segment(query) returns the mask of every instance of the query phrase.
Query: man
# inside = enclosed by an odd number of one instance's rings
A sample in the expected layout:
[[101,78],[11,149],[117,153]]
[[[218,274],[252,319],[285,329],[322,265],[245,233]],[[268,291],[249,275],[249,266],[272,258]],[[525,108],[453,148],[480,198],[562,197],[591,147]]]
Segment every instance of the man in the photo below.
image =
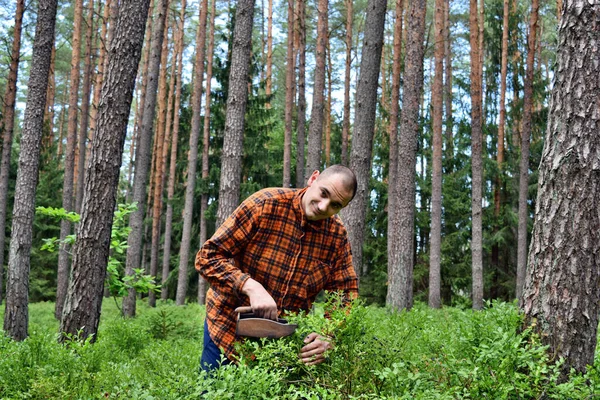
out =
[[[204,330],[204,347],[200,365],[205,371],[218,367],[222,348],[227,359],[225,363],[230,362],[234,352],[236,315],[234,309],[249,304],[256,315],[275,320],[282,311],[309,310],[318,293],[324,290],[342,290],[350,298],[358,295],[358,281],[354,271],[346,229],[336,214],[350,202],[355,194],[357,185],[354,173],[345,166],[333,165],[322,172],[314,171],[303,189],[270,188],[259,191],[244,201],[205,244],[196,256],[195,267],[210,284],[206,304],[207,315]],[[333,344],[317,333],[312,333],[306,337],[299,356],[305,364],[317,364],[325,360],[325,353]]]

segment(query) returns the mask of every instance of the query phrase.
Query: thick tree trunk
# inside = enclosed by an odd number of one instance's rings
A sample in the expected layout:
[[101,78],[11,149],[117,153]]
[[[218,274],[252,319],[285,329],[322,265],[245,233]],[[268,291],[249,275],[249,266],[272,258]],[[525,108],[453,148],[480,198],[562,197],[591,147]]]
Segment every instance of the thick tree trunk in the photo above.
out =
[[[392,260],[395,255],[391,253],[399,239],[399,224],[398,213],[396,212],[399,195],[398,190],[398,134],[400,107],[399,106],[402,55],[403,11],[404,0],[396,0],[395,13],[393,49],[392,84],[390,112],[389,137],[389,165],[388,188],[388,237],[387,242],[388,260]],[[388,264],[388,268],[391,272],[391,264]]]
[[195,69],[196,73],[194,79],[194,92],[192,98],[192,103],[193,113],[189,143],[189,147],[187,171],[183,229],[179,257],[179,269],[176,302],[179,306],[185,304],[185,300],[188,286],[188,266],[191,243],[191,234],[193,217],[194,193],[196,178],[198,155],[198,145],[200,133],[200,123],[202,100],[202,84],[204,77],[204,64],[206,52],[205,48],[206,38],[206,31],[208,8],[208,0],[203,0],[201,4],[199,29],[197,35]]
[[285,124],[284,146],[283,163],[283,187],[291,187],[291,159],[292,147],[293,125],[294,86],[295,69],[294,56],[295,52],[294,45],[294,0],[288,0],[288,36],[287,40],[286,71],[286,85]]
[[470,74],[471,84],[471,146],[472,168],[472,239],[471,243],[472,263],[472,309],[479,310],[483,308],[483,280],[482,239],[482,131],[481,113],[482,98],[481,85],[482,77],[481,73],[479,31],[477,0],[470,0],[470,48],[471,70]]
[[[550,105],[547,133],[540,168],[539,182],[532,239],[528,259],[528,271],[521,303],[528,323],[539,333],[544,344],[549,345],[550,358],[554,360],[564,358],[565,362],[561,367],[563,379],[567,379],[570,367],[583,374],[587,365],[594,365],[600,301],[600,265],[598,257],[600,253],[600,216],[598,212],[600,203],[600,115],[597,110],[600,99],[600,67],[596,45],[600,40],[600,32],[597,28],[598,6],[583,0],[565,2],[559,25],[558,38],[557,65]],[[536,2],[532,7],[532,22]]]
[[377,100],[378,78],[379,78],[386,8],[387,4],[386,0],[369,0],[366,12],[366,27],[361,59],[360,76],[357,91],[357,104],[350,163],[350,167],[357,176],[358,186],[354,200],[342,211],[344,222],[348,229],[348,235],[352,250],[354,267],[358,277],[362,269],[362,248],[364,239],[365,221],[369,191],[369,183],[371,175],[371,160],[375,123]]
[[[143,224],[146,208],[146,194],[151,153],[152,140],[159,72],[162,48],[162,43],[164,36],[164,30],[169,0],[159,0],[157,14],[153,29],[148,71],[148,84],[145,98],[141,129],[139,133],[139,143],[135,159],[135,174],[133,192],[133,200],[137,205],[137,210],[130,215],[129,225],[131,229],[128,241],[125,275],[130,276],[134,275],[134,270],[140,268],[141,263],[140,256],[142,245]],[[123,300],[123,314],[127,317],[135,317],[136,303],[135,289],[129,289],[129,293]]]
[[6,211],[8,197],[9,175],[14,127],[16,94],[18,74],[18,69],[20,60],[21,38],[22,25],[24,9],[24,0],[17,0],[17,6],[15,14],[14,37],[11,52],[11,60],[4,98],[4,106],[2,112],[3,117],[2,126],[2,157],[0,167],[0,304],[2,304],[4,290],[3,276],[6,218]]
[[174,73],[175,84],[173,125],[170,154],[169,175],[167,186],[167,203],[165,219],[165,228],[163,254],[162,275],[161,284],[162,282],[161,298],[164,300],[168,299],[169,295],[166,284],[170,273],[171,241],[173,222],[173,201],[175,185],[178,144],[181,97],[182,83],[181,85],[182,69],[182,63],[184,43],[184,37],[185,15],[187,4],[186,0],[182,0],[181,5],[180,22],[178,26],[175,53],[174,58],[175,62]]
[[44,126],[46,131],[46,135],[43,135],[42,142],[42,152],[46,149],[50,149],[54,142],[54,122],[55,112],[56,90],[55,68],[56,50],[55,43],[52,48],[51,59],[49,74],[48,85],[44,118]]
[[75,201],[75,211],[80,214],[83,194],[84,175],[89,122],[90,118],[89,111],[92,74],[92,34],[94,26],[94,4],[93,0],[89,0],[88,7],[86,38],[86,52],[84,58],[84,70],[82,96],[81,119],[78,147],[78,160],[76,169],[77,173],[77,181]]
[[[530,145],[533,97],[534,62],[535,55],[536,37],[538,21],[539,0],[533,0],[532,5],[529,27],[528,50],[526,62],[526,74],[524,82],[523,115],[523,124],[521,138],[521,152],[519,178],[518,244],[517,257],[517,282],[522,284],[525,280],[527,264],[527,250],[528,246],[527,229],[529,217],[528,197],[529,181],[529,169]],[[522,295],[522,288],[517,287],[517,292]],[[522,297],[517,297],[520,301]]]
[[19,163],[15,189],[12,225],[8,264],[6,302],[3,328],[7,335],[18,341],[24,340],[28,334],[28,302],[30,255],[35,207],[35,197],[39,171],[38,171],[40,148],[43,129],[43,122],[52,49],[54,38],[57,4],[57,0],[39,0],[36,27],[25,111],[20,144]]
[[252,31],[254,7],[254,0],[240,0],[237,4],[233,37],[232,57],[229,79],[229,84],[223,148],[219,195],[219,204],[217,214],[217,226],[221,225],[224,221],[238,205],[239,198],[243,144],[244,121],[248,95],[248,84],[250,61]]
[[[353,0],[345,0],[346,10],[346,25],[345,48],[345,63],[344,86],[344,101],[343,112],[342,133],[341,156],[341,165],[348,165],[348,149],[350,126],[350,96],[351,76],[352,52],[353,8]],[[403,0],[398,0],[397,3],[401,3]]]
[[324,114],[324,97],[325,75],[326,43],[326,38],[328,30],[328,0],[318,0],[317,40],[316,44],[315,67],[312,106],[308,137],[308,150],[307,167],[305,172],[305,176],[309,175],[315,170],[321,170],[321,150],[323,130]]
[[[167,13],[161,55],[161,65],[159,79],[158,115],[156,129],[155,140],[156,146],[155,161],[154,186],[153,191],[148,194],[153,197],[152,206],[152,221],[151,244],[150,273],[156,280],[158,271],[161,224],[163,184],[165,173],[166,163],[166,159],[168,152],[168,147],[170,131],[166,125],[168,99],[172,92],[168,94],[167,83],[167,68],[169,48],[168,47],[168,38],[169,18]],[[148,304],[153,308],[156,304],[156,294],[153,290],[148,292]]]
[[300,188],[304,186],[306,182],[305,177],[305,162],[306,118],[305,76],[306,64],[306,30],[305,17],[306,5],[305,0],[297,0],[298,19],[297,23],[298,27],[298,86],[297,91],[298,95],[297,122],[297,144],[296,177],[296,187]]
[[443,109],[443,81],[444,41],[444,0],[435,0],[435,26],[434,30],[435,56],[435,70],[432,99],[433,103],[433,141],[432,174],[431,219],[430,244],[429,296],[428,303],[431,308],[441,308],[441,239],[442,195],[442,131]]
[[410,0],[407,18],[407,33],[404,80],[403,103],[398,153],[398,181],[389,183],[397,186],[398,199],[397,208],[388,210],[390,217],[396,219],[399,234],[396,242],[392,243],[393,247],[388,253],[390,257],[388,261],[388,290],[386,303],[397,309],[410,309],[413,303],[414,233],[416,159],[417,147],[417,138],[420,130],[419,119],[420,98],[423,85],[423,67],[425,22],[426,4],[425,0]]
[[[72,37],[72,48],[69,97],[69,104],[67,134],[67,140],[64,163],[64,176],[62,196],[62,208],[68,211],[74,211],[73,202],[74,204],[74,163],[77,135],[77,124],[79,108],[79,94],[81,47],[81,28],[83,12],[83,0],[76,0],[74,12],[74,25]],[[69,277],[70,259],[70,246],[62,242],[71,233],[71,222],[65,219],[61,221],[60,236],[61,244],[59,248],[57,279],[57,289],[55,309],[55,316],[57,319],[61,318]]]
[[77,239],[74,249],[72,277],[70,284],[60,327],[61,341],[66,340],[68,334],[85,338],[92,337],[92,342],[96,339],[101,310],[103,289],[108,259],[112,225],[121,163],[136,75],[141,53],[149,0],[121,0],[118,20],[116,26],[99,105],[97,131],[92,142],[89,162],[86,170],[84,195],[81,218],[77,231]]

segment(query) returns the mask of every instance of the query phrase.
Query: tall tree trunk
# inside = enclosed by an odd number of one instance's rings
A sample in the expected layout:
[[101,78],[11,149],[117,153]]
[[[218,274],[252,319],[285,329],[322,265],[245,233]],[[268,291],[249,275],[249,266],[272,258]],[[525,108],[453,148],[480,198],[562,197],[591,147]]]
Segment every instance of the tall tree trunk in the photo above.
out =
[[67,334],[78,335],[83,338],[91,337],[92,342],[96,339],[101,310],[104,282],[108,260],[111,234],[121,163],[136,75],[141,53],[149,0],[121,0],[107,70],[102,89],[101,99],[98,109],[98,120],[97,131],[92,141],[89,161],[86,170],[84,195],[81,218],[77,231],[77,240],[74,246],[73,268],[60,329],[62,342],[67,339]]
[[398,152],[398,159],[397,182],[389,182],[397,186],[395,190],[398,196],[396,208],[388,210],[389,216],[398,222],[393,226],[398,227],[398,240],[392,244],[392,249],[388,251],[388,289],[386,303],[397,309],[410,309],[413,303],[414,233],[416,159],[417,149],[417,138],[420,130],[419,123],[419,113],[421,92],[423,85],[423,71],[425,20],[426,4],[425,0],[409,0],[409,9],[407,15],[407,33],[402,113]]
[[[445,51],[445,71],[444,94],[446,122],[445,127],[446,155],[450,160],[454,158],[453,133],[452,100],[452,48],[450,30],[450,0],[446,0],[445,5],[445,31],[444,35]],[[449,168],[449,172],[453,172],[451,166]]]
[[[202,175],[202,178],[204,183],[203,187],[207,188],[208,186],[210,168],[209,161],[210,131],[210,121],[211,85],[213,66],[213,58],[215,34],[216,0],[213,0],[211,4],[210,31],[208,50],[209,56],[207,62],[207,77],[205,103],[205,111],[203,131]],[[201,198],[200,221],[200,235],[199,239],[201,247],[208,238],[206,215],[208,207],[209,194],[204,190]],[[197,296],[198,304],[205,305],[207,287],[205,279],[198,273],[198,291]]]
[[[561,367],[561,380],[567,380],[571,367],[579,373],[584,373],[587,365],[594,365],[594,355],[597,343],[598,311],[600,304],[600,274],[598,258],[600,251],[600,216],[598,212],[600,201],[600,135],[600,117],[598,110],[600,87],[600,67],[596,45],[600,40],[598,25],[598,5],[582,0],[565,2],[558,29],[557,65],[550,104],[546,138],[540,166],[539,182],[531,246],[529,251],[527,276],[521,302],[528,323],[538,333],[543,343],[549,346],[550,360],[565,359]],[[534,26],[537,16],[538,1],[532,3],[530,26]],[[536,29],[530,29],[529,47],[535,42],[531,37]]]
[[315,170],[321,170],[321,148],[323,131],[324,113],[324,96],[325,76],[326,38],[328,30],[328,0],[318,0],[317,38],[315,60],[314,86],[308,138],[308,152],[307,167],[305,175],[306,177]]
[[325,108],[325,165],[328,166],[330,165],[331,152],[331,144],[332,102],[332,97],[331,93],[332,89],[332,72],[331,49],[329,37],[329,33],[328,32],[326,43],[326,47],[327,61],[326,65],[327,83],[327,98]]
[[[107,39],[107,29],[109,16],[109,12],[112,0],[107,0],[104,6],[103,15],[103,21],[100,35],[101,39],[99,41],[99,52],[97,68],[94,86],[94,90],[91,113],[90,116],[90,135],[89,140],[92,141],[97,124],[97,110],[100,99],[101,88],[103,83],[107,48],[105,44]],[[99,8],[103,3],[99,2]]]
[[377,94],[385,20],[387,2],[383,0],[369,0],[366,12],[366,27],[361,59],[360,76],[357,91],[357,105],[350,162],[350,167],[356,175],[358,186],[354,200],[343,210],[343,219],[348,229],[348,235],[352,250],[354,267],[358,277],[362,269],[362,247],[364,239],[365,221],[369,191],[369,183],[371,175],[371,162],[377,101]]
[[[404,0],[396,0],[395,9],[393,48],[392,83],[391,94],[390,117],[389,130],[389,165],[388,188],[388,237],[387,242],[388,260],[392,260],[394,256],[392,250],[399,239],[399,224],[398,213],[393,211],[397,210],[397,204],[399,196],[398,189],[398,133],[400,108],[399,106],[402,54],[403,17],[404,9],[403,11]],[[390,269],[391,272],[391,264],[388,264]]]
[[248,96],[248,82],[249,74],[254,5],[254,0],[240,0],[237,4],[234,29],[226,115],[219,195],[219,204],[217,212],[217,226],[220,226],[237,206],[239,201],[243,145],[244,120]]
[[[156,148],[155,159],[154,187],[153,192],[149,192],[149,196],[153,196],[152,205],[152,220],[150,268],[150,275],[156,278],[158,270],[160,239],[160,233],[162,205],[163,183],[165,172],[169,138],[167,136],[168,128],[166,127],[167,101],[170,95],[167,89],[167,72],[168,54],[169,50],[168,45],[168,37],[169,19],[167,10],[166,22],[164,26],[164,35],[161,54],[161,64],[159,78],[158,116],[157,121],[155,139]],[[156,295],[154,291],[149,291],[148,296],[148,305],[155,308],[156,302]]]
[[[508,60],[508,34],[509,12],[509,0],[503,0],[503,22],[502,43],[501,66],[500,96],[499,113],[498,133],[497,144],[497,159],[498,175],[495,180],[494,193],[494,233],[498,232],[498,227],[501,208],[502,186],[504,182],[504,141],[505,131],[506,109],[505,99],[506,91],[507,64]],[[498,243],[494,243],[492,247],[492,267],[497,270],[499,267],[499,247]],[[517,287],[520,285],[517,282]]]
[[471,84],[471,142],[472,170],[472,239],[471,243],[472,263],[472,293],[473,309],[478,310],[483,309],[483,272],[482,249],[482,137],[481,107],[482,104],[480,54],[479,30],[477,0],[470,0],[470,48],[471,70],[470,74]]
[[272,92],[272,67],[273,45],[273,0],[268,0],[267,29],[267,49],[266,72],[266,95],[268,100],[267,105],[270,109],[270,99]]
[[181,82],[182,72],[182,63],[184,43],[184,37],[185,15],[187,5],[186,0],[182,0],[181,4],[180,23],[178,27],[174,59],[175,99],[174,107],[173,126],[170,154],[169,175],[167,186],[167,203],[165,221],[165,228],[163,254],[162,275],[162,282],[161,299],[166,300],[169,296],[166,283],[168,279],[170,272],[171,242],[173,223],[173,202],[176,174],[176,169],[178,145],[179,125],[180,116],[181,92],[182,86]]
[[204,76],[204,70],[207,16],[208,12],[208,0],[203,0],[201,5],[200,16],[200,24],[196,40],[196,52],[194,86],[192,101],[193,113],[189,145],[184,213],[184,222],[179,257],[179,269],[176,302],[179,305],[184,305],[188,286],[188,266],[191,243],[191,235],[193,215],[194,194],[198,156],[198,146],[200,131],[200,120],[202,104],[202,84]]
[[20,144],[19,163],[15,189],[11,238],[9,252],[7,282],[6,303],[3,328],[7,335],[18,341],[24,340],[28,334],[28,316],[30,253],[32,240],[33,220],[35,209],[35,197],[39,171],[38,171],[40,147],[43,130],[43,121],[52,49],[54,38],[57,4],[57,0],[39,0],[36,27],[27,96]]
[[435,29],[434,33],[435,61],[435,70],[432,99],[433,105],[433,142],[432,175],[431,220],[430,243],[429,297],[428,302],[431,308],[441,308],[441,245],[442,189],[442,131],[443,109],[443,85],[444,35],[445,0],[435,0]]
[[298,55],[298,86],[297,90],[298,94],[297,125],[297,150],[296,173],[296,187],[303,187],[305,183],[305,161],[306,117],[305,77],[306,63],[306,26],[305,22],[306,4],[305,0],[297,0],[298,18],[298,28],[299,34]]
[[86,52],[84,58],[84,67],[81,120],[78,148],[77,179],[75,209],[76,213],[80,213],[83,196],[84,171],[86,156],[86,147],[88,135],[90,98],[92,75],[92,34],[94,26],[93,18],[94,14],[94,4],[93,0],[89,0],[88,9],[86,39]]
[[[81,28],[83,12],[83,0],[76,0],[74,12],[74,25],[72,37],[72,50],[70,80],[68,121],[67,130],[67,142],[64,163],[64,176],[62,196],[62,208],[68,211],[74,211],[73,203],[74,197],[73,188],[74,184],[74,161],[77,136],[77,128],[79,96],[81,49]],[[61,244],[59,248],[57,280],[57,289],[55,309],[55,316],[58,320],[61,318],[69,277],[70,252],[69,245],[63,242],[71,231],[71,223],[64,218],[61,222],[60,235]]]
[[42,138],[42,149],[51,147],[54,141],[54,125],[56,93],[55,64],[56,52],[56,46],[53,44],[52,50],[47,93],[44,120],[44,126],[47,127],[48,133],[45,138]]
[[2,160],[0,166],[0,304],[2,304],[3,296],[3,276],[6,218],[6,209],[8,197],[9,175],[14,127],[15,107],[18,73],[18,69],[20,60],[21,38],[22,25],[24,9],[24,0],[17,0],[17,6],[15,14],[14,37],[11,52],[11,60],[4,98],[4,106],[2,112],[3,117],[2,132]]
[[[146,204],[146,193],[151,152],[153,130],[162,45],[169,0],[158,0],[158,10],[152,33],[151,51],[149,56],[148,83],[143,112],[141,128],[139,132],[139,143],[135,159],[135,173],[133,193],[133,201],[137,203],[137,210],[130,215],[129,225],[131,229],[128,241],[125,275],[130,276],[134,275],[134,270],[140,268],[140,255],[142,247],[142,237]],[[123,314],[127,317],[135,317],[136,304],[135,289],[129,289],[129,293],[123,300]]]
[[286,71],[286,90],[285,119],[284,151],[283,160],[283,187],[291,187],[291,159],[292,147],[293,125],[294,86],[295,84],[294,80],[295,70],[294,56],[295,52],[294,45],[294,0],[288,0],[288,36],[287,40]]
[[[344,100],[342,130],[341,159],[341,165],[348,165],[348,147],[350,127],[350,96],[351,76],[352,52],[353,8],[353,0],[345,0],[346,10],[346,25],[345,48]],[[404,0],[397,0],[397,3],[401,3]]]
[[[529,169],[530,145],[533,97],[534,61],[535,55],[536,37],[538,21],[539,0],[533,0],[529,25],[528,50],[526,62],[526,74],[524,82],[523,115],[523,125],[521,137],[521,152],[519,178],[519,195],[518,228],[517,271],[517,282],[523,284],[525,279],[527,264],[527,228],[529,217],[529,212],[527,200],[528,196],[529,179]],[[517,293],[522,296],[522,286],[517,288]],[[517,297],[520,301],[522,297]]]

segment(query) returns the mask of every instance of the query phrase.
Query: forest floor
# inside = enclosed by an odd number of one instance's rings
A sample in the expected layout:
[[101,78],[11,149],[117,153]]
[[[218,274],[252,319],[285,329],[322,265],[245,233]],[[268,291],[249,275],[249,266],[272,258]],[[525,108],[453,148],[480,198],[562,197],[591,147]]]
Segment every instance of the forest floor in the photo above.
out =
[[[312,315],[290,317],[301,326],[297,333],[287,339],[247,342],[238,348],[243,361],[236,367],[222,368],[212,376],[198,372],[202,343],[204,308],[196,304],[179,307],[168,301],[152,309],[143,301],[138,301],[137,318],[124,320],[113,299],[105,299],[97,343],[75,338],[69,345],[57,344],[58,321],[54,319],[54,303],[30,304],[29,338],[19,344],[0,334],[0,399],[342,399],[535,399],[544,397],[558,399],[585,399],[600,398],[600,353],[596,353],[596,362],[585,375],[572,374],[570,380],[561,384],[557,382],[558,366],[550,362],[538,338],[529,331],[521,329],[522,318],[514,304],[489,303],[482,312],[447,307],[440,310],[432,310],[419,303],[409,312],[392,312],[388,309],[355,304],[349,312],[335,312],[334,302],[322,303]],[[304,333],[317,329],[326,331],[334,337],[335,346],[327,362],[313,367],[304,367],[296,357]],[[332,315],[329,319],[322,318],[324,311]],[[5,314],[1,306],[0,318]]]

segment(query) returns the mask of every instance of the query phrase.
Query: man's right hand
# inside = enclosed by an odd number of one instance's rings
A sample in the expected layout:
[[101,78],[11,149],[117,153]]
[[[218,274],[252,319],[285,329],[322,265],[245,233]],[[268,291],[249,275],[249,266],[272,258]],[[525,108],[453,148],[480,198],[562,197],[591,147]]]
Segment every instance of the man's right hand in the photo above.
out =
[[249,298],[252,311],[255,315],[259,317],[273,320],[277,320],[278,312],[276,303],[272,297],[260,283],[251,278],[246,281],[246,282],[240,291]]

